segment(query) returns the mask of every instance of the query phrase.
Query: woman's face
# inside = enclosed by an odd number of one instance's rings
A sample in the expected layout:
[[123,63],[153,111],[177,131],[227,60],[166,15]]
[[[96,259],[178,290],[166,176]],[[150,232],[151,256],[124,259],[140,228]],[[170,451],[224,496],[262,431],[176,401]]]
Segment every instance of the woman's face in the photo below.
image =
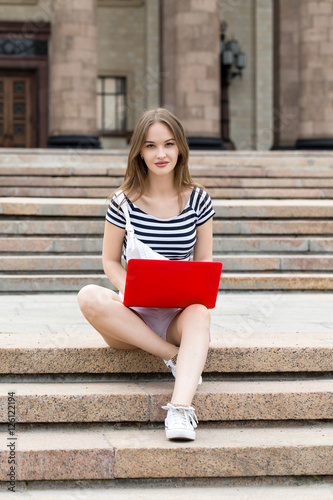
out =
[[179,154],[179,150],[172,132],[165,124],[158,122],[150,126],[144,143],[140,153],[144,160],[148,168],[148,174],[162,176],[169,174],[173,171],[177,163]]

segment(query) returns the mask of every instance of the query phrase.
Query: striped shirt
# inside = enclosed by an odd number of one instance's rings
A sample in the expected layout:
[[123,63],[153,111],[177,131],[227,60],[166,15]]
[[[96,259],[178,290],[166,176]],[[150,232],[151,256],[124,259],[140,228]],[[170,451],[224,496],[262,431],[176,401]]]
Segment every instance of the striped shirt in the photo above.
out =
[[[150,215],[144,212],[133,203],[129,202],[128,209],[132,226],[133,226],[136,237],[155,251],[172,260],[189,260],[192,251],[196,242],[196,227],[203,224],[215,215],[210,196],[207,192],[195,187],[192,192],[186,206],[180,214],[171,218],[163,219]],[[126,220],[122,207],[118,210],[118,204],[116,201],[118,192],[111,200],[105,217],[107,221],[125,230]],[[127,243],[125,234],[124,243],[124,250]]]

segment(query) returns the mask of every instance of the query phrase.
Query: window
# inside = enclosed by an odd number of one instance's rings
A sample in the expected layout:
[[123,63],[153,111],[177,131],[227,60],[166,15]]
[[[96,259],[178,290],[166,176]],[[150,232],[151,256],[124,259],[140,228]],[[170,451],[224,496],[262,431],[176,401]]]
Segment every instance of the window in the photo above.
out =
[[0,56],[48,56],[48,42],[40,40],[24,40],[21,35],[16,37],[8,38],[0,38]]
[[127,126],[126,119],[126,77],[102,77],[98,77],[97,86],[97,107],[98,129],[104,131],[119,131],[126,130]]

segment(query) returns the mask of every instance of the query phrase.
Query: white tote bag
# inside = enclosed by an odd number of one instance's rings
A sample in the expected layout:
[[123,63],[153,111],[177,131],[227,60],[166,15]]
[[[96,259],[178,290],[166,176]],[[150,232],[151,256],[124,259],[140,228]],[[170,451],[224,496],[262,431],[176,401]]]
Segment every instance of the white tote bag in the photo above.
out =
[[126,218],[126,230],[127,238],[126,257],[127,263],[131,258],[141,259],[168,260],[167,258],[160,254],[154,251],[147,245],[136,238],[133,227],[131,223],[129,214],[128,209],[128,203],[123,193],[121,193],[117,198],[118,206],[125,198],[125,202],[121,205]]
[[[167,258],[160,254],[154,251],[147,245],[136,238],[133,227],[131,223],[129,214],[128,209],[128,203],[123,193],[122,193],[117,197],[116,201],[118,205],[125,199],[125,202],[121,205],[126,218],[126,232],[127,238],[126,255],[126,259],[127,263],[130,259],[145,259],[164,260],[168,260]],[[123,302],[124,296],[119,290],[119,296]]]

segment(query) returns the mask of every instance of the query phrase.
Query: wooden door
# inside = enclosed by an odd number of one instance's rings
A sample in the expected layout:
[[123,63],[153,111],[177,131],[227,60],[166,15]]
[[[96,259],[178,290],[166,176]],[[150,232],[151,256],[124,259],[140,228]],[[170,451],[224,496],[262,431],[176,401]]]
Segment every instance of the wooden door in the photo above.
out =
[[27,73],[8,73],[6,74],[0,73],[0,147],[6,147],[29,148],[35,146],[34,139],[36,135],[33,129],[34,118],[33,113],[34,101],[33,99],[34,75]]

